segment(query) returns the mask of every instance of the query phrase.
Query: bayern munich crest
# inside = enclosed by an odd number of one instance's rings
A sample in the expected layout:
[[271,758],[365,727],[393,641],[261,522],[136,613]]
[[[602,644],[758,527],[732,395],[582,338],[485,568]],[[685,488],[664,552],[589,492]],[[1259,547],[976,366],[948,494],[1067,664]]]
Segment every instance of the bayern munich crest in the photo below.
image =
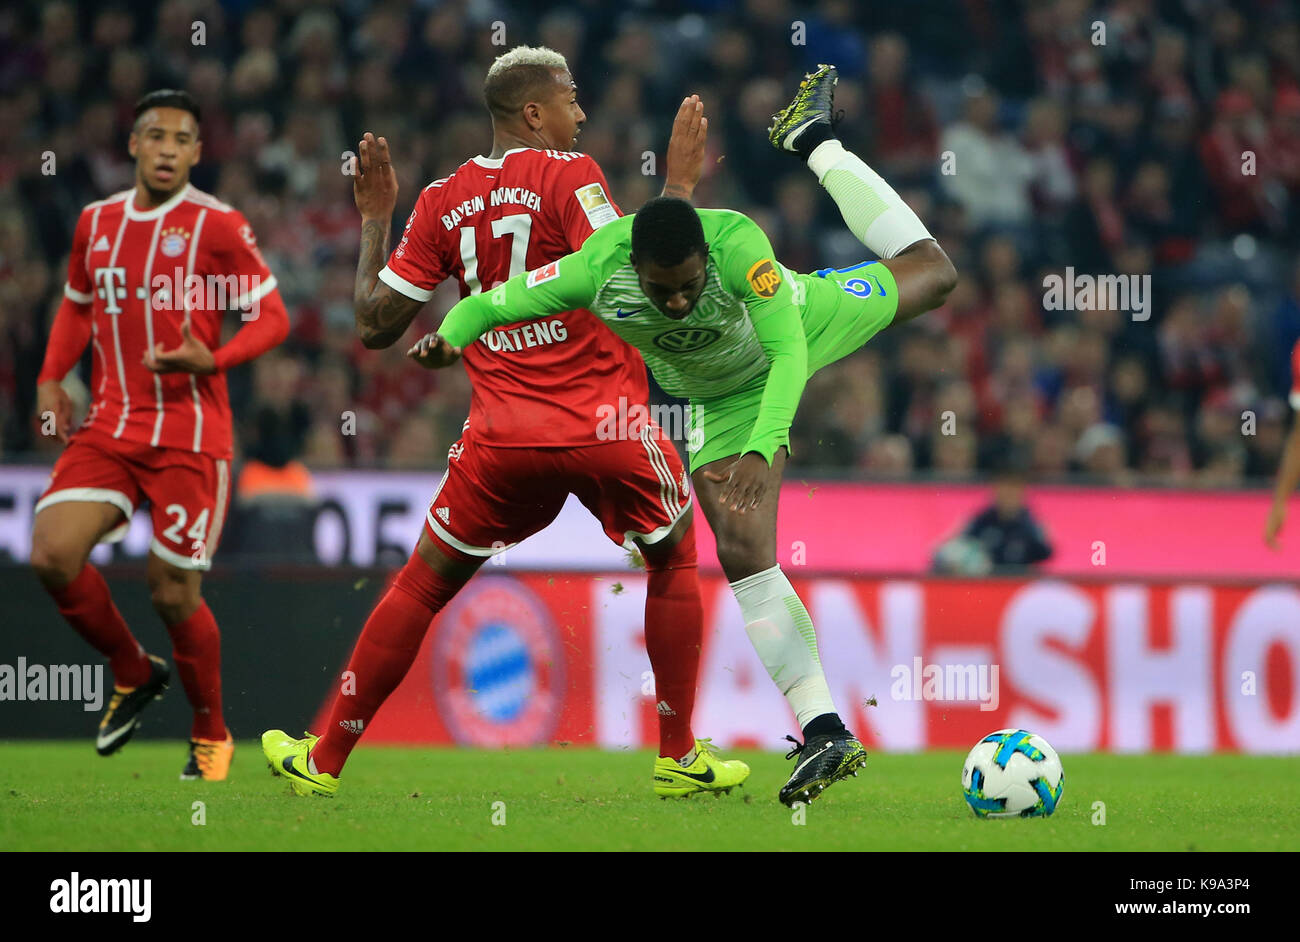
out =
[[160,244],[160,249],[163,254],[169,257],[178,257],[186,251],[189,237],[189,232],[179,227],[169,227],[161,233]]
[[549,740],[558,721],[564,693],[564,654],[554,622],[542,601],[522,583],[509,576],[479,576],[462,590],[435,623],[432,657],[433,689],[440,716],[457,743],[479,746],[523,746]]

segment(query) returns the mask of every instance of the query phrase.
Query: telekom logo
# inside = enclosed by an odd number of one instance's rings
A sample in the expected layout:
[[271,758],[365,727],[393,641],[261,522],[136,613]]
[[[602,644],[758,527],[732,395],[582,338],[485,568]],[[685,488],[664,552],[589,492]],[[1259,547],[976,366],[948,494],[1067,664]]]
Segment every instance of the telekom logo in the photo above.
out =
[[126,294],[125,285],[126,275],[124,267],[103,267],[95,269],[93,279],[98,285],[97,293],[105,302],[105,314],[119,314],[122,310],[118,303]]

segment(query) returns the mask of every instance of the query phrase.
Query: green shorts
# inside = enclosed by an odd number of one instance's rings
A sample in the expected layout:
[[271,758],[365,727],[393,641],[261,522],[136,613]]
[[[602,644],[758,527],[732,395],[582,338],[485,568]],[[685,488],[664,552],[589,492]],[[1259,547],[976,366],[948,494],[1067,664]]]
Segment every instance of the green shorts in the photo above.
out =
[[[866,262],[842,270],[824,269],[811,274],[795,274],[796,292],[803,292],[803,323],[808,352],[808,376],[857,350],[892,321],[897,308],[897,285],[889,269],[875,262]],[[718,459],[739,455],[747,444],[757,417],[766,381],[766,373],[746,388],[712,400],[691,400],[687,449],[691,471]],[[788,429],[781,444],[789,448]]]

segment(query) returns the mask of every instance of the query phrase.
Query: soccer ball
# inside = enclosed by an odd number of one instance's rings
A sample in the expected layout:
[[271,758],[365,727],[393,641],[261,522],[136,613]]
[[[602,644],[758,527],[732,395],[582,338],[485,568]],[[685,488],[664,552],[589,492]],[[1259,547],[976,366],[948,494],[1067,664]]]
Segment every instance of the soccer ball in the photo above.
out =
[[1051,815],[1061,800],[1064,782],[1063,766],[1055,750],[1041,737],[1022,729],[1003,729],[984,737],[968,754],[962,772],[963,795],[977,818],[1038,817]]

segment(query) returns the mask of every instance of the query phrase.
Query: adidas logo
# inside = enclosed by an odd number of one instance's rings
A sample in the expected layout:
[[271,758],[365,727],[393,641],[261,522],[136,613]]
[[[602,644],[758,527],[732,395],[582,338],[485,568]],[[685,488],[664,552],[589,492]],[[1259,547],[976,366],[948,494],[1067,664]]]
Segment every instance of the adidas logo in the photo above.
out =
[[449,508],[445,507],[439,507],[434,510],[435,515],[439,517],[445,525],[449,523]]
[[362,733],[364,725],[363,720],[347,720],[339,722],[340,727],[358,735]]
[[102,234],[92,247],[92,252],[102,251],[106,251],[110,249],[110,244],[106,236]]
[[670,707],[666,700],[662,700],[657,703],[656,708],[659,715],[664,716],[677,716],[676,712]]

